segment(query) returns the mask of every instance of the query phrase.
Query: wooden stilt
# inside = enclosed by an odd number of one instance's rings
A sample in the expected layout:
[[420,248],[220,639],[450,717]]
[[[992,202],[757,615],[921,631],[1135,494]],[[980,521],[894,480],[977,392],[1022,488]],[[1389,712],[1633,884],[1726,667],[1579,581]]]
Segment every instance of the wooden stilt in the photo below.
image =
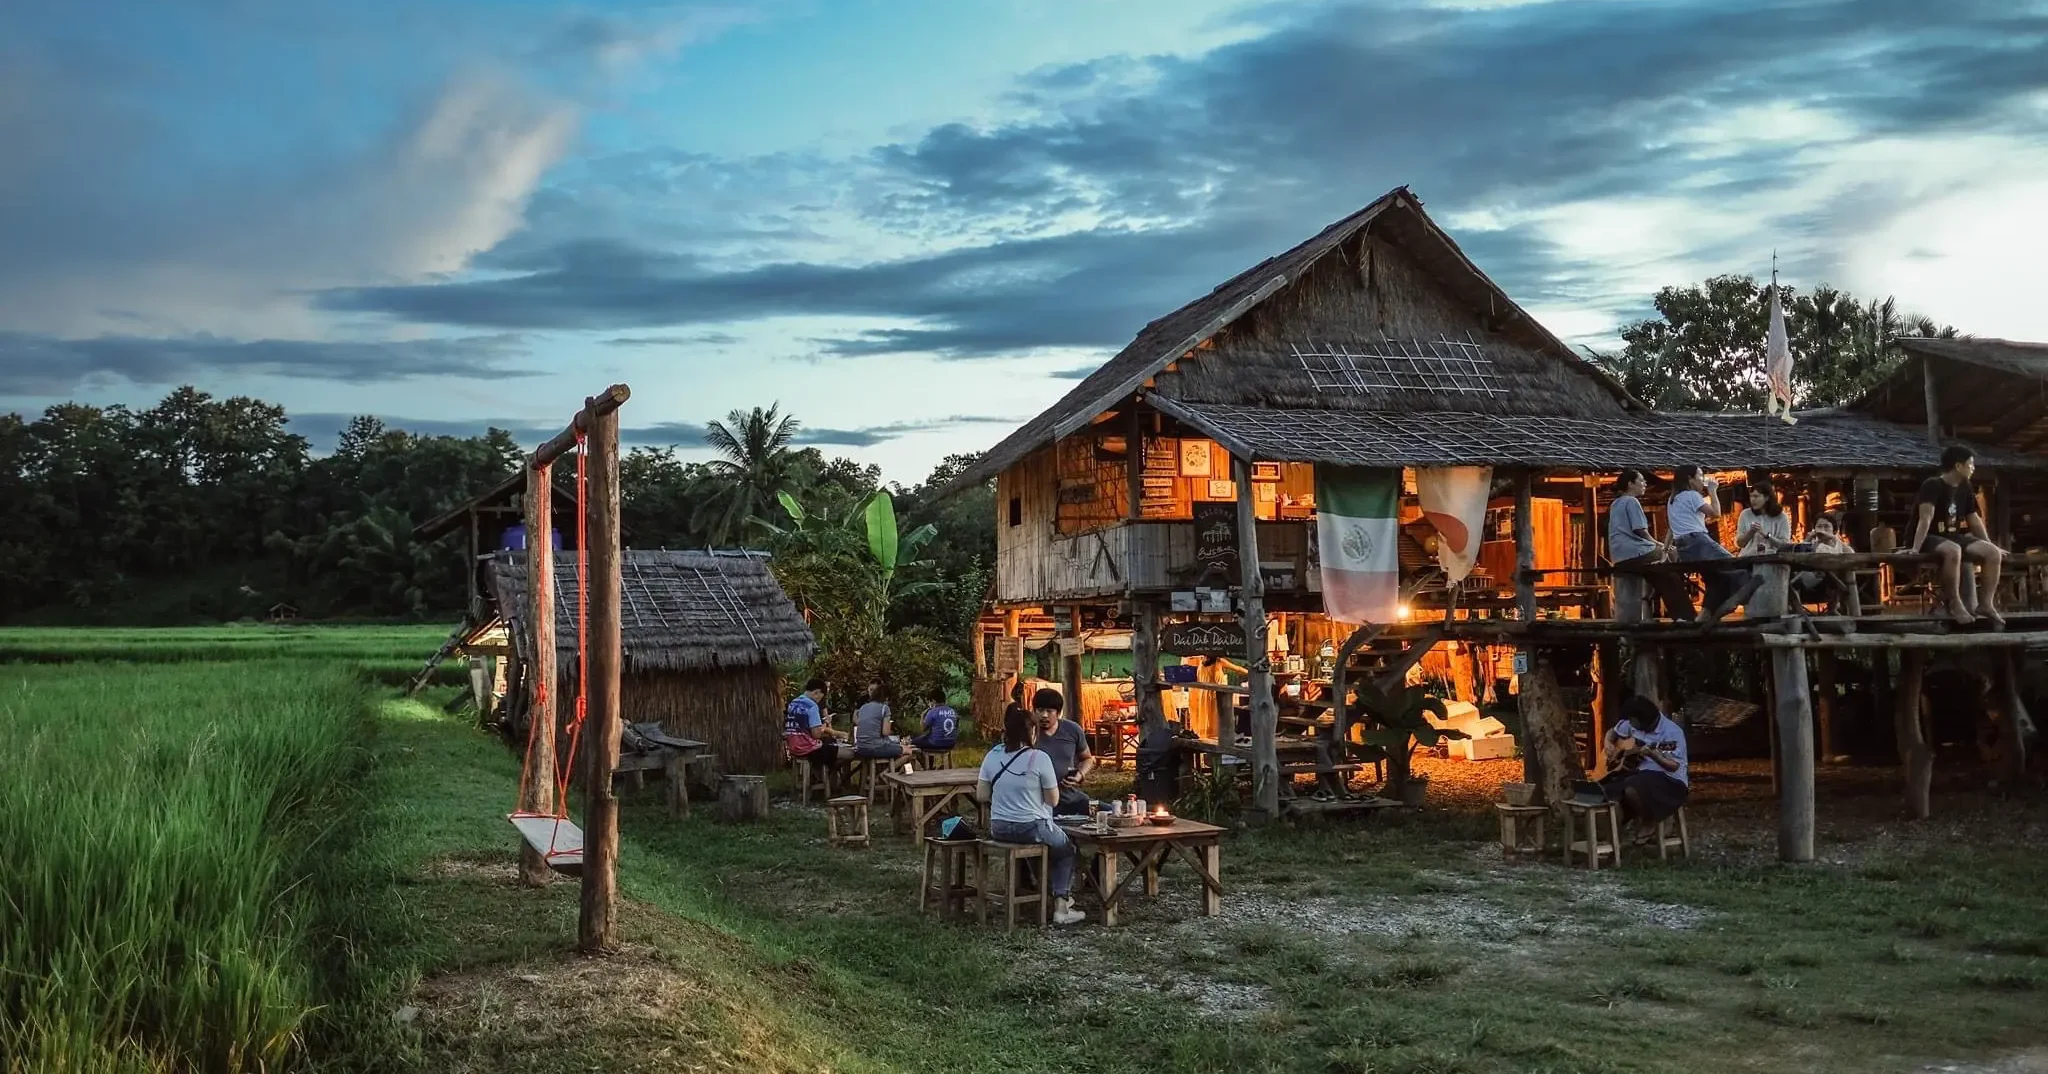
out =
[[1266,819],[1278,817],[1280,776],[1277,755],[1278,710],[1272,689],[1271,665],[1267,651],[1263,577],[1261,572],[1251,460],[1232,454],[1232,471],[1236,486],[1243,629],[1246,635],[1249,699],[1251,716],[1253,785],[1256,806]]
[[2026,740],[2031,732],[2031,720],[2019,691],[2020,653],[2008,651],[1991,653],[1993,668],[1991,700],[1997,727],[1995,772],[2001,784],[2012,787],[2024,776],[2026,760]]
[[1598,643],[1595,648],[1596,691],[1592,708],[1590,755],[1582,758],[1585,765],[1590,768],[1600,764],[1601,745],[1606,729],[1614,724],[1619,707],[1627,692],[1622,680],[1619,642],[1611,640]]
[[1895,696],[1894,727],[1904,780],[1908,814],[1915,819],[1926,819],[1931,813],[1932,751],[1924,734],[1922,693],[1926,660],[1925,652],[1910,649],[1901,651],[1900,672]]
[[1533,506],[1533,474],[1524,470],[1515,477],[1515,502],[1513,522],[1517,566],[1515,584],[1518,617],[1526,624],[1536,618],[1536,599],[1534,570]]
[[[589,955],[616,948],[616,863],[618,847],[618,813],[610,773],[617,767],[620,749],[621,600],[622,587],[619,521],[619,421],[615,407],[596,413],[589,422],[586,502],[590,599],[588,648],[590,675],[583,748],[587,756],[584,871],[582,876],[578,947]],[[585,411],[596,410],[598,399],[588,401]]]
[[1136,610],[1132,642],[1134,696],[1141,733],[1152,729],[1165,719],[1158,683],[1158,609],[1149,602],[1141,602]]
[[1822,763],[1831,763],[1837,755],[1834,724],[1837,705],[1838,657],[1834,650],[1819,650],[1816,654],[1814,666],[1816,674],[1815,713],[1817,726],[1818,758]]
[[[1772,707],[1772,726],[1776,733],[1776,765],[1779,812],[1778,850],[1781,861],[1808,862],[1815,857],[1814,732],[1805,652],[1781,647],[1770,651]],[[1750,606],[1759,617],[1782,616],[1788,608],[1790,567],[1778,565],[1761,566],[1764,582]]]
[[[525,678],[528,688],[528,776],[519,811],[546,815],[556,810],[556,726],[555,688],[557,668],[551,491],[551,467],[544,465],[526,470],[525,526],[528,540],[527,564],[528,624],[533,646]],[[551,880],[552,870],[541,852],[530,844],[522,844],[519,870],[522,883],[541,887]]]
[[1571,737],[1570,712],[1558,683],[1548,649],[1531,649],[1528,673],[1522,677],[1519,707],[1523,726],[1524,781],[1535,784],[1544,802],[1557,811],[1570,797],[1572,783],[1583,775]]

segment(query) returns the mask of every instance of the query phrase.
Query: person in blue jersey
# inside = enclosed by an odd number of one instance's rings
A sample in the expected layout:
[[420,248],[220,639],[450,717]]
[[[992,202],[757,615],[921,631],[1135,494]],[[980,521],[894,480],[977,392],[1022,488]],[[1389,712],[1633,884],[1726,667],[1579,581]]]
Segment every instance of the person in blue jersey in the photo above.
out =
[[945,690],[934,686],[926,695],[928,707],[924,714],[920,733],[912,738],[911,743],[916,749],[927,752],[948,752],[957,745],[959,716],[956,711],[946,703]]
[[821,679],[813,678],[806,683],[804,691],[788,703],[784,715],[784,738],[791,757],[830,765],[835,760],[839,746],[836,734],[829,726],[822,706],[827,684]]

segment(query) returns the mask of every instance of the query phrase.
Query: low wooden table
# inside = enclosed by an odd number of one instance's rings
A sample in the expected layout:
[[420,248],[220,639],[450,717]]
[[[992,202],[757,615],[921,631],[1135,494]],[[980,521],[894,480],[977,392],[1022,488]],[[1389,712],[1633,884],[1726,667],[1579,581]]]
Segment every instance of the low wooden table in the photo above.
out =
[[898,834],[902,833],[906,815],[914,822],[913,831],[922,833],[930,823],[964,796],[973,807],[983,829],[987,828],[981,805],[973,797],[979,770],[968,768],[890,771],[884,777],[901,791],[892,814],[892,821]]
[[[1192,867],[1203,886],[1203,915],[1214,917],[1221,913],[1220,840],[1224,828],[1177,817],[1173,825],[1164,827],[1145,825],[1102,832],[1083,825],[1062,826],[1079,851],[1093,859],[1093,869],[1088,861],[1077,863],[1077,874],[1101,899],[1104,925],[1115,926],[1122,897],[1133,879],[1142,875],[1146,895],[1157,895],[1159,867],[1172,855],[1178,855]],[[1119,877],[1123,865],[1129,865],[1129,872]]]

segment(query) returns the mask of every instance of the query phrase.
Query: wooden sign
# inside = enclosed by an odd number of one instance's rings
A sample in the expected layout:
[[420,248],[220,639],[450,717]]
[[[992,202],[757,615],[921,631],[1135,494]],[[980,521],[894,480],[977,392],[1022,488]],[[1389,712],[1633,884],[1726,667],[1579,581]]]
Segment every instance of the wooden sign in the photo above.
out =
[[1063,658],[1079,657],[1085,652],[1085,639],[1069,637],[1057,638],[1058,653]]
[[1175,623],[1161,630],[1160,647],[1163,652],[1179,656],[1243,656],[1247,649],[1247,637],[1240,622],[1230,621]]
[[994,650],[994,673],[999,676],[1008,676],[1020,674],[1023,667],[1024,644],[1022,637],[999,636],[995,639]]
[[1195,543],[1195,562],[1205,575],[1215,573],[1234,580],[1238,564],[1238,540],[1237,509],[1235,503],[1196,503],[1192,508]]

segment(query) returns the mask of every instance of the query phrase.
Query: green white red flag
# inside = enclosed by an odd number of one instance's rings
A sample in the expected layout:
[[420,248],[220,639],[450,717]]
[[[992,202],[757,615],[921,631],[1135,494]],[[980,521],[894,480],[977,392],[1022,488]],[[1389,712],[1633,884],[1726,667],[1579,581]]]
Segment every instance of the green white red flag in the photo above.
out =
[[1317,465],[1317,527],[1322,593],[1327,615],[1333,620],[1352,623],[1390,622],[1397,618],[1399,597],[1398,524],[1402,473],[1401,469]]

